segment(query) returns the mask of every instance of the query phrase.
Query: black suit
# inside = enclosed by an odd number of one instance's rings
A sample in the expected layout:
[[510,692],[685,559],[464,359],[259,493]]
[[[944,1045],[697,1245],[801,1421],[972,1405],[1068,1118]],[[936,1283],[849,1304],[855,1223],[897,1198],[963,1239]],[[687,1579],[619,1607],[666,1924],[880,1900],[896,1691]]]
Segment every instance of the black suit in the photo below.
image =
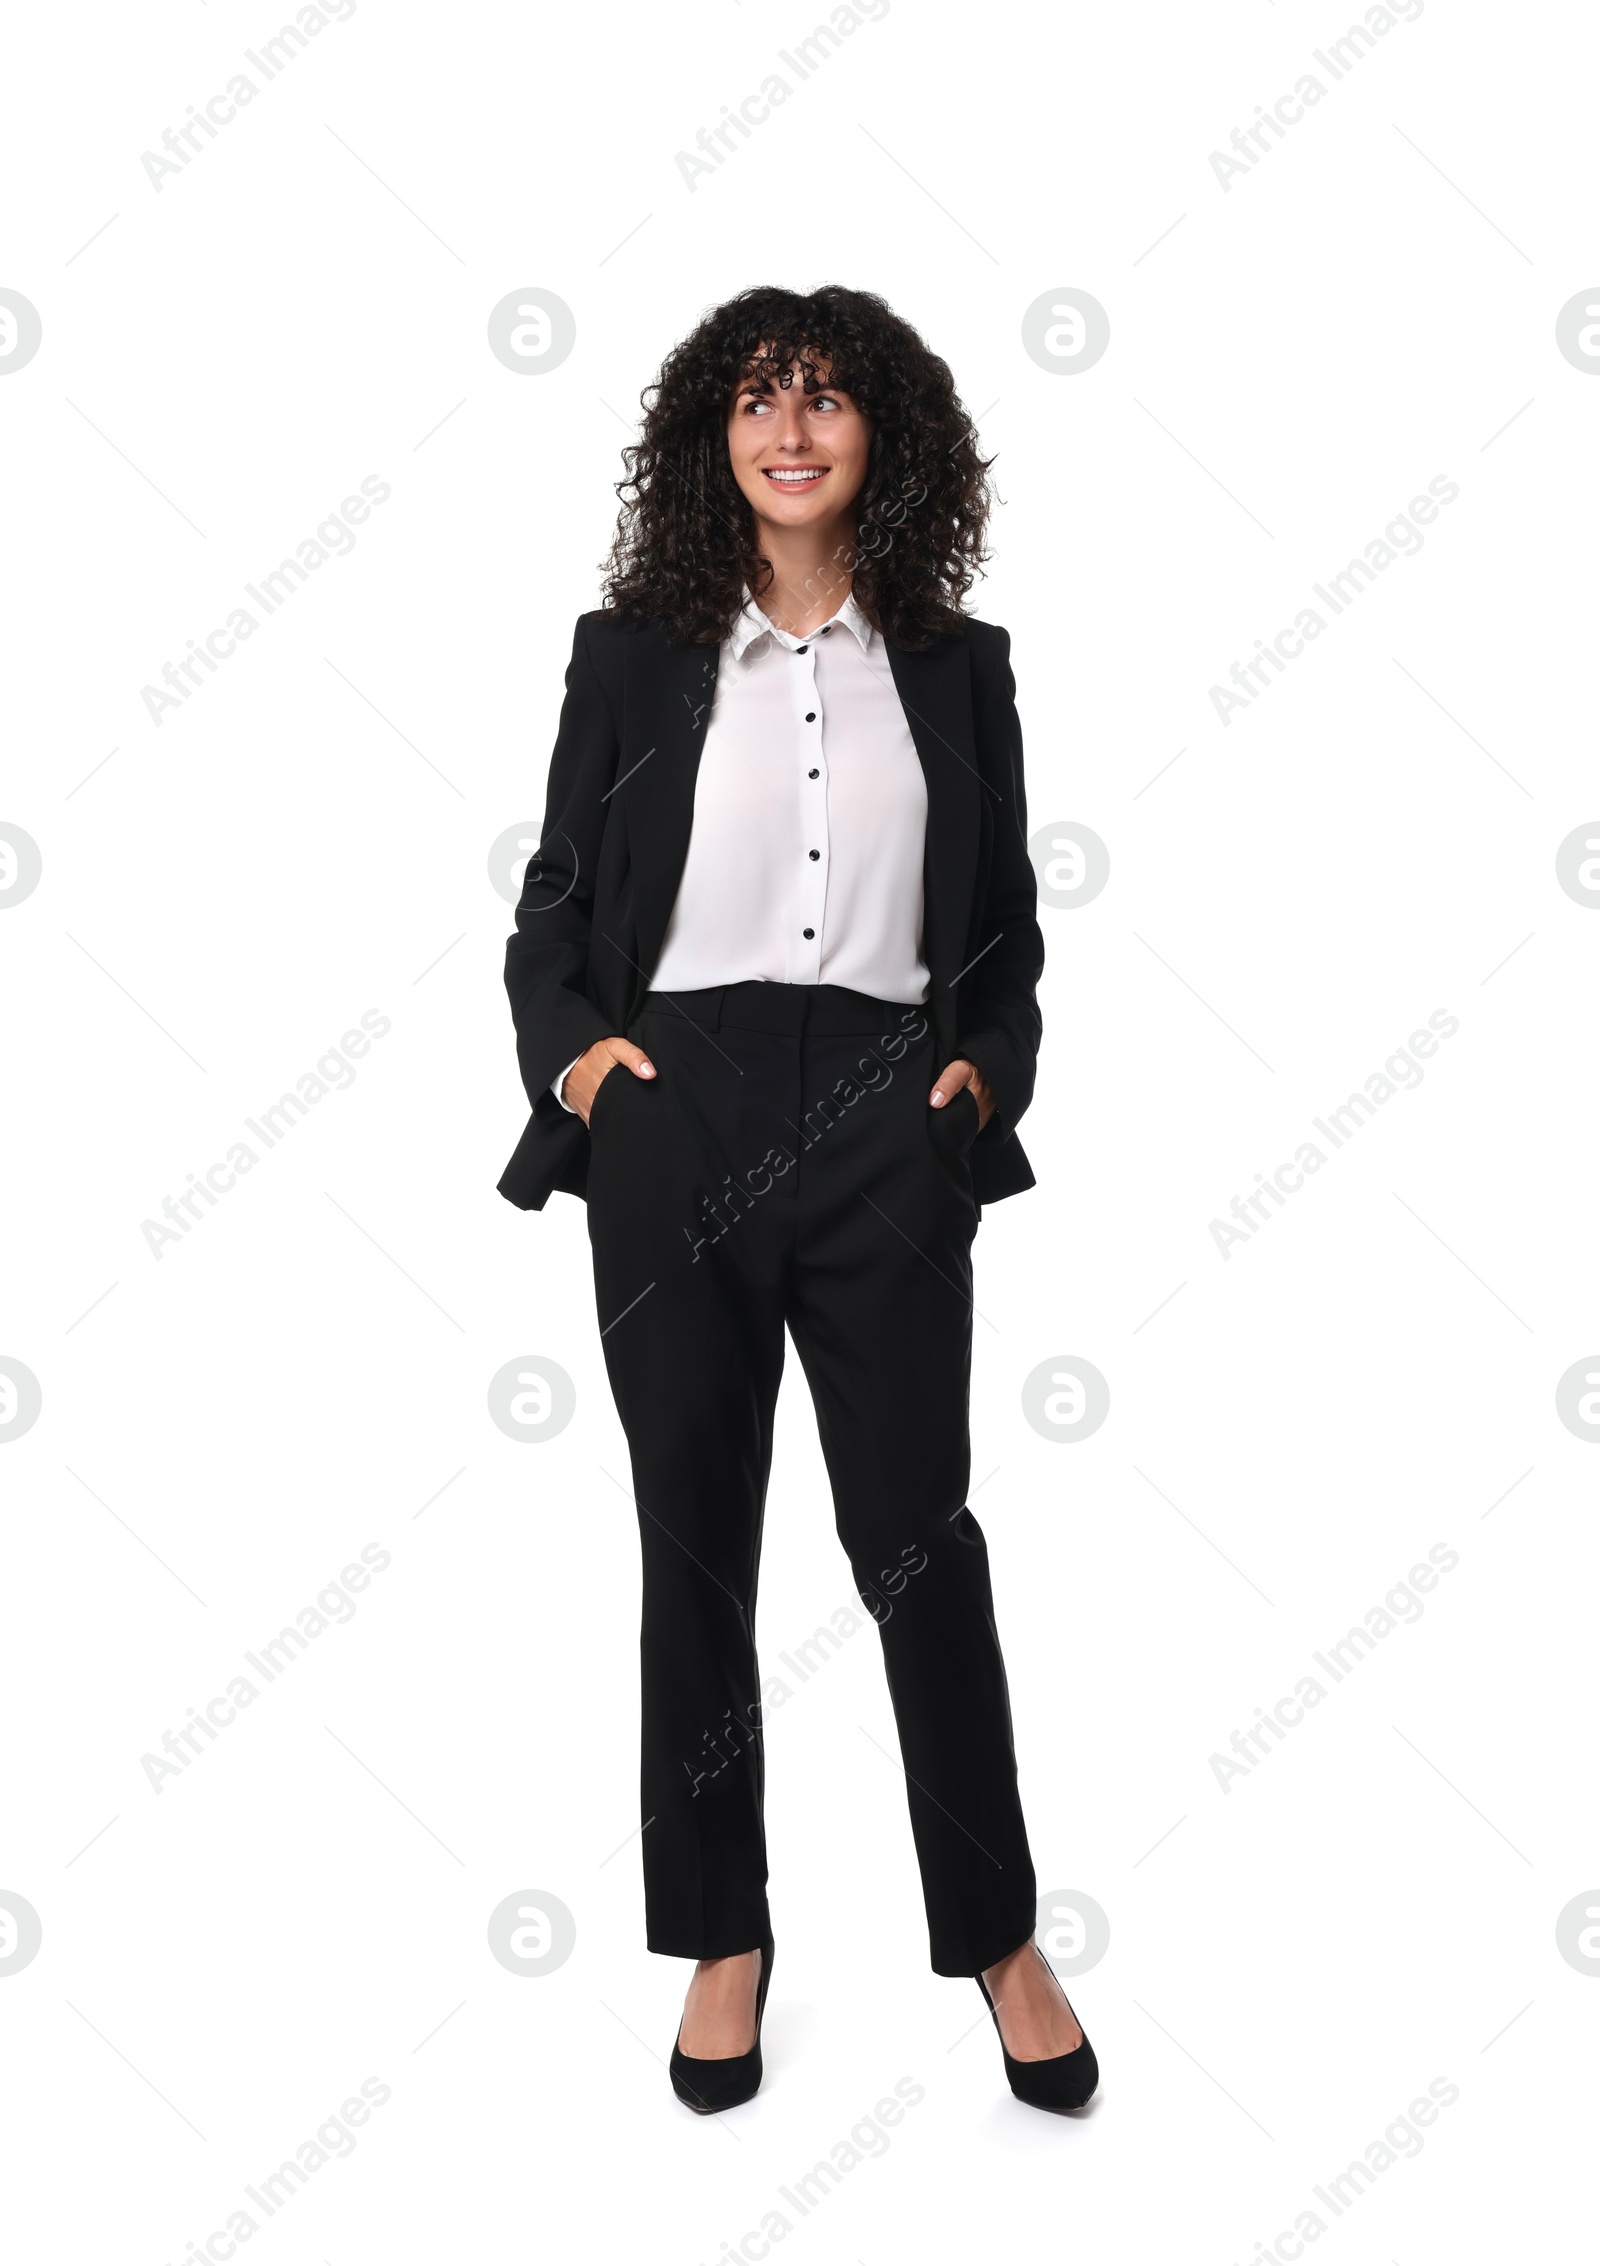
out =
[[[649,987],[680,881],[719,655],[589,615],[579,621],[551,774],[543,839],[524,886],[505,971],[534,1118],[500,1186],[522,1208],[541,1208],[552,1186],[586,1197],[603,1356],[628,1442],[643,1554],[641,1819],[648,1941],[654,1951],[704,1959],[753,1948],[770,1929],[763,1809],[765,1694],[754,1641],[760,1543],[787,1332],[810,1384],[838,1529],[862,1603],[878,1624],[898,1730],[935,1970],[977,1974],[1028,1939],[1037,1909],[984,1536],[965,1501],[970,1469],[971,1249],[980,1203],[1034,1183],[1014,1128],[1031,1098],[1041,1026],[1033,994],[1043,955],[1026,836],[1020,744],[1005,631],[978,622],[926,654],[887,650],[928,786],[923,953],[931,978],[925,1004],[896,1004],[835,985],[737,981],[667,995]],[[658,1074],[650,1081],[617,1064],[601,1078],[586,1126],[547,1090],[556,1073],[595,1041],[615,1034],[641,1045]],[[956,1054],[980,1066],[997,1103],[981,1134],[971,1091],[934,1111],[929,1088]],[[838,1639],[838,1617],[798,1648],[818,1662]]]
[[[696,774],[716,684],[719,648],[675,645],[658,626],[632,632],[599,611],[579,617],[549,777],[542,841],[527,870],[505,967],[522,1078],[534,1111],[498,1187],[520,1209],[542,1209],[552,1188],[585,1196],[591,1145],[585,1125],[548,1091],[558,1071],[597,1040],[622,1033],[643,1001],[675,901],[690,839]],[[972,1185],[980,1206],[1036,1184],[1015,1129],[1032,1098],[1041,1026],[1035,991],[1044,960],[1027,834],[1021,740],[1006,630],[970,619],[961,635],[919,653],[887,645],[888,659],[926,779],[928,798],[923,955],[930,972],[929,1007],[943,1064],[959,1055],[974,1062],[988,1081],[997,1106],[971,1152]]]

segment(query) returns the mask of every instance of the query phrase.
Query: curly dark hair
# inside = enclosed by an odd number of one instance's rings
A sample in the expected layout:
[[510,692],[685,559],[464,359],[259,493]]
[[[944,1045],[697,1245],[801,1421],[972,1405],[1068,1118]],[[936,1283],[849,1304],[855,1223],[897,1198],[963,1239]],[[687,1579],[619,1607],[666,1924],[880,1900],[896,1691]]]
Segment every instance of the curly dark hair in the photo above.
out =
[[984,540],[991,500],[988,460],[979,455],[948,365],[876,294],[828,284],[806,294],[772,286],[750,289],[712,309],[667,356],[657,379],[642,392],[642,438],[622,451],[628,475],[616,484],[622,507],[606,568],[605,610],[634,625],[659,620],[677,643],[720,643],[739,614],[745,585],[759,598],[774,571],[758,550],[754,516],[733,475],[727,441],[729,403],[738,384],[755,375],[783,385],[796,365],[807,393],[829,383],[850,394],[873,428],[865,480],[855,504],[857,540],[840,563],[867,618],[892,642],[916,650],[960,631],[963,601],[988,554]]

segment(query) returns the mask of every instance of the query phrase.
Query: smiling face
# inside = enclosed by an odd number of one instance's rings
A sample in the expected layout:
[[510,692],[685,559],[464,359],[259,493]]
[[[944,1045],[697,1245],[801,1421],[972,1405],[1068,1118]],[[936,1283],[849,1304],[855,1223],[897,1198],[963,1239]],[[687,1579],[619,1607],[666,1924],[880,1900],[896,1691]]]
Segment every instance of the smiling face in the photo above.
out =
[[793,364],[780,382],[759,374],[739,381],[730,405],[727,432],[732,471],[757,520],[776,530],[820,529],[847,516],[865,481],[872,428],[849,394],[828,384],[826,363],[813,371],[813,390],[806,391],[802,369]]

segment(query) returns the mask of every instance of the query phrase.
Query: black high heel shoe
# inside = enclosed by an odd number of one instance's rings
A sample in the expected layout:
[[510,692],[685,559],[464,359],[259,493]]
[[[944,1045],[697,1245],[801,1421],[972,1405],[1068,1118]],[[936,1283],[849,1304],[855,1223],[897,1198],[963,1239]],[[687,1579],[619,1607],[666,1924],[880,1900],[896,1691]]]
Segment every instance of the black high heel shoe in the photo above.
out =
[[750,2050],[742,2056],[702,2059],[683,2055],[676,2041],[668,2065],[674,2092],[686,2106],[701,2114],[717,2113],[739,2105],[754,2096],[762,2082],[761,2028],[774,1957],[774,1945],[770,1934],[760,1946],[761,1964],[755,2015],[755,2040]]
[[[1097,2059],[1085,2032],[1079,2047],[1061,2055],[1042,2060],[1016,2061],[1006,2049],[995,2004],[980,1973],[975,1979],[992,2016],[1000,2039],[1006,2077],[1013,2094],[1029,2105],[1046,2110],[1072,2110],[1084,2106],[1096,2090],[1099,2074]],[[1049,1968],[1040,1953],[1040,1963]]]

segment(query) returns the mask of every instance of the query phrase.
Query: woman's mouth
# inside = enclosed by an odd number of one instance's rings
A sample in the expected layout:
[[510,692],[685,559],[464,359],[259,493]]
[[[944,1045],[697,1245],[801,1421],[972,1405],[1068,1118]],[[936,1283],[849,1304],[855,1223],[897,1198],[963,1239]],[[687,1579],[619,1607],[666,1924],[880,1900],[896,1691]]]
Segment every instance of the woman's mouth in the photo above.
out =
[[762,467],[763,476],[774,485],[786,489],[801,489],[815,484],[827,475],[829,467]]

